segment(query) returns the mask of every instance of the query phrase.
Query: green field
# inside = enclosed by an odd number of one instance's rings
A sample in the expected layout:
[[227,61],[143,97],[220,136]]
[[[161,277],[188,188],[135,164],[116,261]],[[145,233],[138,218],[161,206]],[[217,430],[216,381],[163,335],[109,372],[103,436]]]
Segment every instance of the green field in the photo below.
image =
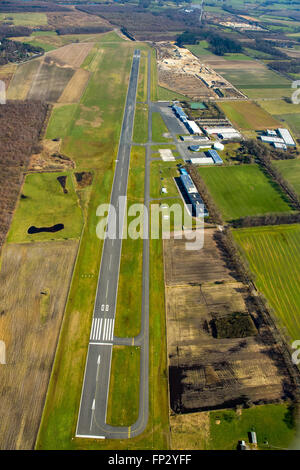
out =
[[[248,433],[252,430],[256,432],[259,449],[272,449],[272,447],[282,449],[286,449],[291,445],[295,435],[295,428],[293,416],[293,409],[286,404],[272,405],[264,405],[242,410],[241,416],[232,410],[216,411],[210,413],[210,435],[209,448],[213,450],[236,450],[238,441],[243,440],[248,444],[249,440]],[[268,444],[264,444],[267,440]]]
[[155,142],[166,142],[170,141],[171,137],[165,137],[164,134],[169,134],[169,131],[166,125],[163,120],[162,116],[157,112],[153,112],[152,115],[152,141]]
[[[40,173],[27,175],[25,183],[22,192],[23,198],[20,199],[8,236],[8,241],[17,243],[22,242],[37,241],[41,241],[53,239],[79,238],[82,226],[82,216],[77,197],[74,188],[73,176],[71,172],[63,173]],[[57,224],[64,224],[64,229],[55,233],[44,232],[33,234],[28,234],[27,231],[30,226],[41,227],[49,227]],[[57,176],[67,175],[67,181],[66,188],[69,193],[65,194],[60,184],[57,180]]]
[[284,177],[293,187],[300,197],[300,159],[295,159],[291,160],[287,160],[277,161],[273,162],[273,163],[280,171]]
[[282,114],[279,116],[277,117],[284,121],[291,130],[295,137],[300,137],[300,113],[298,114]]
[[291,81],[270,70],[268,70],[266,66],[264,69],[258,68],[243,70],[242,66],[239,70],[235,68],[233,69],[218,69],[218,72],[222,75],[235,86],[240,89],[251,99],[270,98],[290,97],[291,93]]
[[32,26],[34,27],[47,25],[48,24],[47,15],[44,13],[0,13],[0,22],[5,21],[12,21],[14,25],[19,26]]
[[158,96],[158,100],[163,101],[182,100],[187,100],[189,99],[185,96],[181,94],[171,90],[165,88],[160,86],[156,87],[159,89],[157,90]]
[[283,194],[277,185],[270,180],[256,164],[243,165],[223,167],[205,168],[200,168],[199,172],[206,184],[217,205],[220,209],[225,220],[228,221],[251,215],[264,214],[274,212],[288,212],[290,208]]
[[[174,177],[178,177],[179,175],[177,166],[175,166],[179,164],[179,161],[173,162],[153,161],[151,164],[150,192],[150,197],[155,198],[173,197],[176,196],[180,197],[178,190],[174,181]],[[165,187],[167,190],[167,194],[161,194],[161,187]]]
[[288,102],[284,100],[262,100],[258,102],[258,104],[269,113],[276,116],[279,116],[283,114],[300,114],[300,105],[293,104]]
[[139,400],[139,391],[140,355],[140,351],[138,347],[122,346],[113,346],[112,361],[110,379],[110,391],[108,400],[107,417],[107,423],[114,426],[130,426],[135,423],[138,418]]
[[58,138],[63,139],[68,135],[70,128],[72,124],[73,117],[78,108],[78,104],[68,104],[70,105],[58,106],[54,107],[53,111],[51,115],[47,129],[46,136],[47,139],[53,139]]
[[223,102],[219,103],[219,106],[226,115],[235,125],[241,129],[246,130],[260,130],[270,128],[275,128],[279,126],[279,122],[259,106],[252,102],[247,102],[238,101],[234,102]]
[[300,225],[276,226],[234,230],[234,237],[240,246],[248,261],[251,269],[254,273],[256,277],[256,284],[259,290],[264,294],[273,310],[279,324],[286,336],[295,339],[300,339],[300,253],[299,249],[300,241]]
[[212,55],[213,53],[208,49],[209,45],[209,44],[207,41],[203,40],[198,43],[199,44],[191,45],[184,45],[187,49],[195,55],[195,56],[200,57],[207,55]]

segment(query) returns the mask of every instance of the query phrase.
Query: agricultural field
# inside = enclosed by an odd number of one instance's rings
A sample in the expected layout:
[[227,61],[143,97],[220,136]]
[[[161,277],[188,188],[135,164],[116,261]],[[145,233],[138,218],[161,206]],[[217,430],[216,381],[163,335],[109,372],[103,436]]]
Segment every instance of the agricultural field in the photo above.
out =
[[9,86],[7,93],[7,98],[11,100],[24,100],[26,99],[32,85],[33,80],[39,68],[40,64],[38,60],[32,60],[18,67],[15,72]]
[[259,100],[258,103],[266,112],[274,116],[278,117],[283,114],[283,115],[288,114],[300,114],[300,105],[293,104],[284,100],[278,100],[274,99],[276,100]]
[[38,100],[52,102],[57,102],[68,83],[74,74],[74,70],[70,67],[62,67],[53,62],[44,60],[40,62],[39,68],[36,73],[29,92],[27,98],[31,100]]
[[[69,172],[67,173],[40,173],[27,175],[22,191],[22,195],[19,201],[8,236],[8,242],[23,242],[41,241],[53,239],[74,239],[80,237],[82,225],[82,216],[76,193],[74,187],[74,176]],[[51,232],[45,232],[30,234],[28,232],[29,227],[33,226],[38,227],[51,227],[57,224],[63,224],[65,228],[55,233]],[[57,178],[62,176],[66,176],[66,187],[67,193],[65,193]]]
[[233,124],[243,130],[262,130],[270,128],[277,128],[281,125],[278,121],[256,104],[252,102],[242,102],[237,101],[235,102],[220,102],[219,106],[225,114],[230,120]]
[[250,266],[256,277],[256,287],[264,294],[273,310],[275,316],[281,329],[287,337],[294,340],[299,339],[300,331],[300,318],[299,314],[300,296],[300,277],[299,273],[300,259],[299,247],[300,239],[300,225],[291,225],[285,226],[278,226],[242,229],[234,230],[234,238],[240,246]]
[[[169,365],[170,399],[172,411],[181,414],[245,404],[245,397],[253,403],[257,403],[262,400],[269,401],[288,396],[288,390],[292,383],[283,361],[280,368],[273,356],[277,346],[259,312],[248,301],[249,292],[246,286],[237,280],[234,272],[226,262],[215,238],[217,232],[213,229],[204,228],[204,248],[186,252],[185,247],[186,240],[175,239],[175,234],[168,240],[164,240],[164,252],[166,295],[167,337]],[[247,324],[243,332],[233,321],[237,312],[247,318]],[[222,326],[227,323],[227,333],[224,338]],[[287,389],[282,385],[286,381]]]
[[75,103],[79,102],[86,88],[88,81],[90,77],[90,73],[86,70],[79,68],[81,69],[76,70],[74,74],[63,91],[58,101],[60,103]]
[[44,26],[48,24],[47,16],[46,13],[14,13],[8,12],[10,13],[0,13],[0,23],[8,21],[13,23],[16,26],[24,26],[31,27]]
[[251,61],[244,61],[242,65],[236,60],[236,67],[223,66],[223,64],[216,68],[219,73],[231,83],[246,94],[250,99],[273,98],[290,97],[291,85],[291,81],[270,70],[265,66],[260,63],[258,63],[253,66]]
[[33,244],[22,244],[8,243],[3,250],[0,277],[1,314],[0,321],[1,339],[5,341],[7,349],[7,359],[8,365],[0,367],[1,395],[0,446],[1,450],[14,449],[33,449],[38,430],[46,395],[65,306],[78,246],[78,242],[61,240],[53,242],[41,242]]
[[[120,103],[125,102],[129,74],[133,49],[135,45],[124,43],[102,43],[95,56],[94,51],[90,52],[94,57],[90,64],[84,66],[87,70],[93,72],[81,100],[80,105],[72,116],[69,110],[65,109],[71,119],[68,134],[63,140],[61,149],[63,153],[69,156],[75,161],[79,168],[86,169],[102,166],[104,162],[109,165],[112,160],[112,154],[117,151],[122,119],[120,115]],[[100,88],[99,83],[103,82],[104,74],[106,86]],[[118,62],[118,73],[114,70]]]
[[205,182],[218,207],[219,207],[225,220],[228,221],[251,215],[257,215],[271,213],[287,212],[291,210],[285,196],[277,185],[255,164],[251,165],[238,165],[225,167],[211,168],[201,168],[198,170]]
[[296,138],[300,138],[300,113],[298,114],[282,114],[278,117],[285,123],[283,125],[290,128],[292,132]]
[[196,413],[184,414],[180,414],[170,413],[171,439],[172,449],[177,451],[180,450],[208,450],[208,443],[210,435],[210,425],[209,412],[194,412]]
[[286,180],[290,183],[298,194],[300,197],[300,159],[292,159],[294,160],[276,161],[273,163],[281,173]]

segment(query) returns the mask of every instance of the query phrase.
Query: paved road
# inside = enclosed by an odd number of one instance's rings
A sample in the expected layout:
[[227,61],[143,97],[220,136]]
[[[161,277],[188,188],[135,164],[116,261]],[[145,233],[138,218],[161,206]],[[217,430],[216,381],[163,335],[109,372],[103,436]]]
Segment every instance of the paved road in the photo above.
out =
[[[128,177],[136,100],[140,58],[140,51],[136,49],[134,53],[120,140],[111,197],[111,205],[117,209],[117,225],[119,232],[116,239],[106,238],[104,243],[92,324],[83,386],[76,433],[77,437],[111,438],[122,439],[136,436],[144,430],[148,419],[148,378],[149,356],[148,346],[149,326],[149,244],[148,240],[144,240],[143,261],[143,284],[142,321],[141,334],[136,338],[114,338],[114,331],[115,314],[122,245],[122,237],[125,209],[119,196],[126,198]],[[110,377],[112,349],[113,344],[134,344],[141,347],[141,365],[140,388],[139,417],[136,423],[131,427],[114,427],[106,424],[106,417]],[[146,171],[145,194],[149,192],[149,175]],[[112,219],[109,215],[108,228]],[[148,85],[148,94],[150,83],[150,79]],[[148,219],[144,219],[146,224]]]

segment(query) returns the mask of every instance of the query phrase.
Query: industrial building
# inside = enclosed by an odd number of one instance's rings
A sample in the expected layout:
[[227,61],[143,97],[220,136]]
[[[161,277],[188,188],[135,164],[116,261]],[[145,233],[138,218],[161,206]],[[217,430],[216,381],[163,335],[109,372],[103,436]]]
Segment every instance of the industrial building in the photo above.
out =
[[284,143],[275,143],[277,142],[273,143],[274,148],[276,149],[287,150],[287,145]]
[[184,123],[191,134],[198,134],[198,135],[202,134],[202,132],[198,125],[193,121],[188,120]]
[[179,119],[184,120],[184,119],[188,120],[188,117],[184,112],[180,106],[174,105],[173,104],[172,108],[175,113]]
[[228,140],[241,139],[242,137],[240,133],[235,128],[231,127],[214,127],[205,126],[203,129],[207,135],[218,135],[219,138],[223,140]]
[[181,169],[180,172],[181,173],[180,178],[181,184],[189,202],[192,206],[193,210],[193,214],[197,217],[207,217],[209,214],[204,203],[195,186],[190,176],[185,169]]
[[208,149],[212,147],[212,144],[203,144],[201,145],[192,145],[188,147],[189,149],[190,150],[194,152],[198,152],[204,149]]
[[219,155],[216,150],[208,150],[206,153],[206,154],[208,158],[212,158],[214,162],[214,164],[221,165],[219,164],[223,164],[223,161]]
[[190,159],[190,162],[195,165],[214,165],[214,160],[212,158],[208,157],[194,157]]
[[230,132],[222,133],[218,134],[218,137],[222,140],[230,140],[241,139],[242,137],[240,133],[236,131],[234,132]]
[[216,134],[216,135],[224,133],[234,133],[237,131],[232,127],[211,127],[205,126],[203,128],[208,135]]
[[184,123],[188,130],[191,134],[198,134],[198,135],[202,134],[202,132],[198,125],[193,121],[189,120],[188,117],[180,106],[176,105],[173,105],[172,108],[177,117]]
[[284,141],[283,139],[279,137],[267,136],[264,135],[260,137],[262,142],[274,144],[275,143],[284,143]]
[[286,150],[288,146],[293,147],[297,146],[288,129],[284,128],[278,128],[277,131],[273,131],[267,130],[265,135],[260,136],[261,141],[263,142],[272,144],[275,148],[282,149]]

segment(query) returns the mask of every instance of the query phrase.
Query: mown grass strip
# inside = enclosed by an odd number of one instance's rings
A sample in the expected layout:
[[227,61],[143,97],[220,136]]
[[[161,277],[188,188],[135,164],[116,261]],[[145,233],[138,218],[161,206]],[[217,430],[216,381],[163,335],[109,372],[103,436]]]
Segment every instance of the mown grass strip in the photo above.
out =
[[139,400],[140,366],[140,349],[137,347],[123,346],[113,346],[110,381],[107,414],[107,423],[114,426],[130,426],[134,424],[138,418]]

